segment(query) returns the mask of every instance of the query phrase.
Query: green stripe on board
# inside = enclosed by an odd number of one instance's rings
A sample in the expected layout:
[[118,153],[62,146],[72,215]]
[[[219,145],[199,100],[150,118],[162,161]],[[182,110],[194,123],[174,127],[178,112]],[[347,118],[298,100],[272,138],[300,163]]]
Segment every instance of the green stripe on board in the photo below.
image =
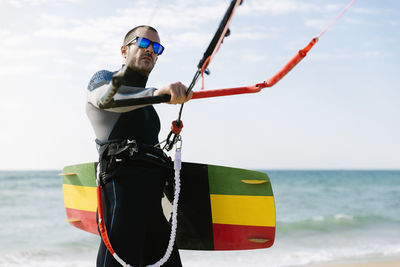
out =
[[63,184],[77,185],[80,186],[96,187],[96,184],[95,163],[93,162],[89,163],[87,163],[68,166],[64,167],[63,172],[64,173],[75,173],[78,175],[63,176]]
[[[242,195],[265,196],[273,196],[273,194],[269,178],[265,173],[249,170],[235,168],[216,166],[212,165],[208,165],[208,173],[210,190],[210,194]],[[242,182],[241,180],[267,180],[267,183],[257,184],[247,184]]]

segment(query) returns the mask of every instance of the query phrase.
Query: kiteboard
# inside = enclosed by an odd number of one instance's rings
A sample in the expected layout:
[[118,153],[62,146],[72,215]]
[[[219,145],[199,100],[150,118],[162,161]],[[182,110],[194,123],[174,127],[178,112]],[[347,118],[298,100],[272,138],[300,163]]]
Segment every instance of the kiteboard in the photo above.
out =
[[[181,189],[178,208],[178,224],[176,242],[179,249],[202,250],[241,250],[267,248],[273,245],[275,237],[275,207],[273,193],[269,177],[265,173],[256,171],[204,164],[183,162],[181,173]],[[93,162],[64,167],[62,175],[63,179],[63,189],[64,201],[68,222],[73,226],[94,234],[98,235],[96,219],[97,204],[95,179],[97,163]],[[162,209],[167,210],[165,203]]]

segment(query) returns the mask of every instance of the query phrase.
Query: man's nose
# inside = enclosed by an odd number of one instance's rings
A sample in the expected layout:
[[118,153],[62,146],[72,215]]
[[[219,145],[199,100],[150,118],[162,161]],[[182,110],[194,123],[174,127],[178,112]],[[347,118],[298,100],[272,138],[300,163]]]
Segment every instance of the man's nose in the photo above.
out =
[[152,44],[148,44],[150,45],[146,48],[145,49],[146,52],[154,53],[153,44],[151,43]]

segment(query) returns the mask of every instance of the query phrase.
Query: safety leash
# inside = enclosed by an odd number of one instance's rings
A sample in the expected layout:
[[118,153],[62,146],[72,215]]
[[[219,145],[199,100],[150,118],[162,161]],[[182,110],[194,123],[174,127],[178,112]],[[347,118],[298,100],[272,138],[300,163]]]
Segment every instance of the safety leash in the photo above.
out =
[[166,251],[164,256],[159,261],[152,265],[149,265],[149,267],[158,267],[165,263],[169,258],[173,250],[173,247],[175,243],[176,235],[177,223],[178,205],[180,192],[181,188],[180,177],[180,173],[182,165],[181,156],[182,141],[180,135],[177,142],[181,143],[176,147],[174,163],[174,167],[175,175],[174,179],[175,183],[175,189],[173,202],[172,221],[170,237],[169,243]]

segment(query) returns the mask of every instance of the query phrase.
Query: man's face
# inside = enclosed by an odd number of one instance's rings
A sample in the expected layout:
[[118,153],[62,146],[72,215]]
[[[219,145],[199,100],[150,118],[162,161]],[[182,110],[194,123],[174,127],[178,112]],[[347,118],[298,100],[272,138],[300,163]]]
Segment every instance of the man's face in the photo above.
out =
[[[153,44],[151,44],[146,48],[141,48],[137,46],[135,42],[130,45],[121,47],[122,56],[125,58],[125,63],[132,69],[137,71],[143,75],[148,76],[153,68],[157,60],[158,55],[154,53],[153,48]],[[154,42],[160,43],[159,37],[157,33],[149,29],[141,27],[137,29],[134,36],[142,37],[146,38]]]

